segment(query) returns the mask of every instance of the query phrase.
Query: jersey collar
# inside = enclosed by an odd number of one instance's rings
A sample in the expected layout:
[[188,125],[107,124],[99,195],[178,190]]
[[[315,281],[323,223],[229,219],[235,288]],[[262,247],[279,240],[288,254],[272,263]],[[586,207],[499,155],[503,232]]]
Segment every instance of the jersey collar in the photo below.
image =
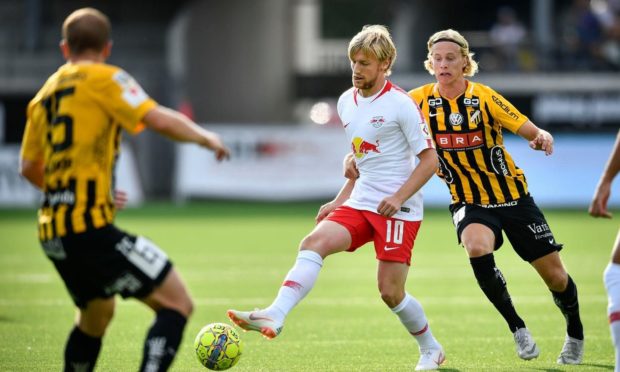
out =
[[[393,84],[388,80],[387,79],[384,85],[383,89],[376,95],[374,99],[372,99],[371,103],[378,99],[380,97],[387,92],[390,91],[393,86]],[[357,97],[359,89],[356,88],[353,93],[353,97],[356,107],[358,104]]]

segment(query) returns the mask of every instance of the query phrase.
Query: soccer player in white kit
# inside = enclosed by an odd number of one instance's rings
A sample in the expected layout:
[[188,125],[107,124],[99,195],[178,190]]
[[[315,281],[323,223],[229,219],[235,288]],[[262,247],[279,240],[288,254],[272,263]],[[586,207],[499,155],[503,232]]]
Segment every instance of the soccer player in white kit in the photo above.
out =
[[360,174],[358,180],[347,180],[335,199],[321,207],[316,218],[317,224],[313,231],[301,241],[296,262],[286,277],[275,300],[265,309],[247,312],[228,310],[228,317],[243,329],[259,331],[267,338],[274,338],[281,332],[285,318],[295,305],[300,302],[313,287],[325,258],[332,254],[344,251],[351,252],[373,240],[378,261],[378,286],[382,299],[399,318],[407,330],[418,341],[420,356],[416,370],[436,370],[445,359],[443,349],[432,334],[421,304],[404,290],[415,239],[423,217],[423,204],[420,189],[432,176],[438,165],[438,159],[422,115],[414,101],[402,90],[387,80],[396,56],[396,50],[388,30],[379,24],[365,27],[349,43],[348,54],[351,62],[353,87],[342,94],[338,102],[338,112],[352,148]]

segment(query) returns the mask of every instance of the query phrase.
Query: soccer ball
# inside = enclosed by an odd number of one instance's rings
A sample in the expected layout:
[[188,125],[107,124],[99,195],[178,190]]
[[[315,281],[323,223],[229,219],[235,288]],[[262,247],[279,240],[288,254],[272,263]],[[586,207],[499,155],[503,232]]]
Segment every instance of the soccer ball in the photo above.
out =
[[211,323],[202,328],[195,338],[194,345],[197,357],[201,364],[211,370],[225,370],[235,365],[242,355],[243,344],[236,330],[230,325],[223,323]]

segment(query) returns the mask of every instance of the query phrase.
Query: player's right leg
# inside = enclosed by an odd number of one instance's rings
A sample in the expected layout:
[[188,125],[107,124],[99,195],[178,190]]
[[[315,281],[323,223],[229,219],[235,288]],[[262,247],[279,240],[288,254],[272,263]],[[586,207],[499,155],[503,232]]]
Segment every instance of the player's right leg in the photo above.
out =
[[615,372],[620,372],[620,230],[617,235],[612,255],[612,259],[605,270],[604,275],[604,282],[608,297],[608,312],[607,310],[612,341],[615,349]]
[[468,223],[462,230],[460,239],[468,254],[477,282],[488,299],[500,313],[507,323],[515,341],[517,354],[521,359],[528,360],[538,357],[540,351],[532,337],[524,322],[518,315],[508,292],[505,280],[500,270],[496,266],[493,254],[496,244],[497,234],[502,234],[500,229],[498,233],[486,224],[478,223]]
[[351,245],[352,238],[348,229],[338,223],[328,220],[322,220],[311,233],[302,240],[295,264],[288,273],[275,299],[270,306],[262,310],[248,311],[228,310],[227,315],[234,323],[245,330],[258,331],[265,337],[270,339],[276,337],[282,330],[284,321],[289,312],[308,294],[313,287],[323,264],[323,259],[331,254],[347,250]]

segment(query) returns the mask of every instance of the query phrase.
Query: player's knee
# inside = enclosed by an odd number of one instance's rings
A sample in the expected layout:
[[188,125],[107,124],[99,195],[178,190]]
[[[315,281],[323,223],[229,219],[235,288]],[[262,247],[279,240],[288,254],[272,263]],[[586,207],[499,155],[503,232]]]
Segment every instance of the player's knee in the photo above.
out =
[[299,250],[311,250],[317,252],[323,259],[331,253],[329,249],[329,237],[321,234],[317,234],[311,233],[301,240]]
[[486,244],[479,240],[463,240],[463,244],[468,253],[468,257],[479,257],[493,252],[493,247],[490,247]]
[[94,337],[101,337],[105,334],[106,330],[114,316],[114,308],[110,308],[102,311],[92,312],[85,311],[81,311],[77,322],[78,328],[88,335]]
[[397,306],[402,300],[404,296],[404,291],[396,286],[384,285],[380,285],[379,290],[381,297],[384,302],[388,307],[393,308]]
[[566,271],[562,267],[562,269],[553,270],[547,275],[543,279],[550,290],[557,292],[562,292],[566,290],[568,283],[568,275]]

